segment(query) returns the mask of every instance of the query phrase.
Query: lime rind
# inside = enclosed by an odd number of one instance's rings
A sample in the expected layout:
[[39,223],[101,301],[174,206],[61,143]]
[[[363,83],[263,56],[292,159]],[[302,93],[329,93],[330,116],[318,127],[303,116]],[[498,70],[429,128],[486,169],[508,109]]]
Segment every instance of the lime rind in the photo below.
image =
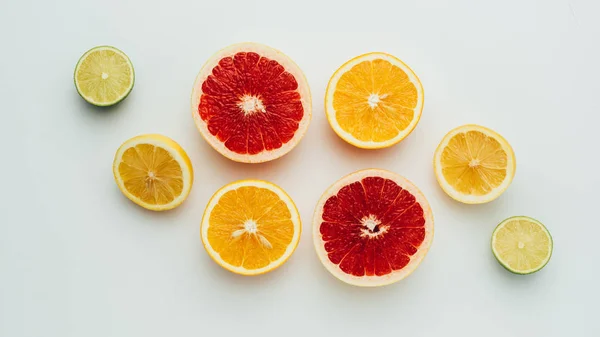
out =
[[[539,271],[545,267],[548,263],[552,257],[554,244],[552,236],[546,227],[539,221],[533,218],[526,216],[514,216],[506,219],[496,226],[492,234],[491,241],[491,245],[492,251],[494,256],[501,266],[510,272],[515,274],[522,275],[527,275],[535,273]],[[501,258],[497,252],[494,245],[494,240],[498,231],[506,224],[515,220],[525,220],[537,224],[547,234],[549,241],[549,253],[545,261],[535,268],[523,271],[512,268],[504,261]]]
[[[92,48],[85,52],[80,58],[75,66],[73,78],[76,89],[79,95],[87,102],[92,105],[99,107],[108,107],[113,106],[123,101],[131,92],[135,84],[135,70],[133,64],[127,54],[126,54],[121,50],[115,47],[108,45],[101,45]],[[97,102],[91,99],[84,94],[81,90],[78,84],[77,78],[77,74],[81,64],[90,54],[94,52],[102,49],[106,49],[111,50],[123,56],[129,66],[131,70],[131,85],[127,89],[120,97],[115,100],[108,102]]]

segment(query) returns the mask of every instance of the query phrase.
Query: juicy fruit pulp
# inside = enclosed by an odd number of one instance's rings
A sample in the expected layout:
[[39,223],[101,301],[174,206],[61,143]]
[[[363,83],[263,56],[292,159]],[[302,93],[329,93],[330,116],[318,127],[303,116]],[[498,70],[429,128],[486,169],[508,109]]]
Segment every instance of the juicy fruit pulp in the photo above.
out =
[[211,214],[209,220],[211,225],[208,230],[208,236],[210,245],[221,257],[225,261],[234,266],[241,266],[247,269],[256,269],[264,267],[280,258],[284,253],[294,234],[294,226],[291,220],[291,214],[287,207],[275,193],[269,190],[249,186],[230,191],[223,195]]
[[339,191],[337,195],[330,197],[325,205],[320,229],[330,261],[339,265],[340,269],[355,276],[380,276],[405,267],[423,241],[425,234],[423,210],[412,195],[392,181],[377,177],[369,177],[346,186]]
[[[199,77],[200,83],[196,83],[195,94],[200,96],[193,99],[195,119],[201,131],[213,146],[223,154],[235,160],[250,162],[265,161],[284,154],[299,141],[297,134],[305,132],[307,120],[310,116],[310,108],[306,106],[307,86],[299,70],[284,56],[265,46],[250,45],[231,46],[232,50],[219,57],[214,66],[208,65],[208,72],[204,78],[204,68]],[[259,158],[264,154],[270,158]]]
[[[130,199],[146,208],[156,210],[170,209],[182,202],[189,192],[192,178],[191,164],[185,153],[175,142],[163,136],[157,135],[148,135],[134,138],[124,143],[118,151],[115,159],[114,170],[115,177],[119,186]],[[178,156],[173,155],[178,152]]]
[[336,118],[343,130],[353,135],[359,140],[378,142],[389,140],[397,136],[400,131],[406,129],[414,117],[414,109],[417,104],[417,91],[415,85],[409,81],[404,71],[385,60],[373,60],[360,63],[344,74],[339,80],[334,96],[333,105],[336,111]]
[[272,270],[289,257],[299,240],[300,223],[298,214],[292,201],[284,192],[274,185],[262,182],[255,183],[251,181],[235,183],[217,193],[213,208],[209,205],[203,222],[202,237],[206,247],[216,261],[228,270],[243,274],[255,274]]
[[415,74],[399,60],[390,55],[379,53],[373,53],[360,56],[341,67],[331,79],[327,90],[326,105],[328,116],[338,134],[347,141],[359,147],[372,148],[386,147],[395,144],[411,132],[420,117],[423,99],[422,88]]
[[548,231],[541,223],[534,219],[527,217],[513,217],[502,222],[495,230],[492,239],[492,247],[494,254],[500,263],[512,272],[523,274],[528,274],[539,270],[545,266],[551,257],[552,249],[552,239]]
[[419,263],[431,240],[432,222],[429,207],[424,199],[418,200],[412,192],[401,186],[392,176],[383,178],[379,172],[373,172],[343,186],[328,196],[316,218],[316,246],[323,246],[327,261],[345,274],[355,277],[379,277],[389,275],[402,270],[412,263]]
[[240,52],[231,57],[223,58],[202,85],[203,94],[198,109],[201,117],[208,125],[209,132],[220,140],[230,150],[240,154],[257,154],[265,150],[275,150],[292,139],[302,119],[304,111],[297,88],[298,84],[293,76],[277,62],[253,53]]
[[96,47],[83,55],[78,64],[75,71],[75,81],[77,89],[81,96],[91,104],[103,106],[116,104],[127,96],[133,87],[134,83],[134,72],[133,67],[129,59],[124,53],[117,49],[112,47]]
[[471,126],[467,125],[451,131],[450,136],[446,136],[437,151],[435,161],[438,178],[444,190],[457,200],[470,203],[489,202],[501,194],[511,181],[514,174],[514,155],[510,146],[502,137],[493,131],[480,126]]
[[442,153],[442,171],[446,180],[452,183],[456,190],[462,193],[476,195],[483,195],[488,193],[495,187],[499,186],[504,180],[506,176],[506,172],[507,154],[502,148],[498,141],[478,131],[470,131],[465,133],[461,133],[452,138]]
[[119,165],[119,172],[123,180],[126,189],[132,194],[138,196],[143,202],[159,205],[167,204],[173,201],[175,197],[181,194],[183,187],[182,169],[179,165],[166,150],[147,144],[140,144],[125,151],[123,155],[122,161]]

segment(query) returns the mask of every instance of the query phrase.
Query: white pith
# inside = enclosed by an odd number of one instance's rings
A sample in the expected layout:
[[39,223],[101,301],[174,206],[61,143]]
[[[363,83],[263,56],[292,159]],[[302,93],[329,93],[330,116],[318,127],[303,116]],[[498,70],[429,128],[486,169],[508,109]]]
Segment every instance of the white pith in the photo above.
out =
[[257,224],[253,219],[249,219],[245,221],[243,225],[245,231],[250,234],[255,234],[257,231]]
[[[232,160],[247,163],[257,163],[269,161],[280,157],[286,154],[294,148],[300,141],[308,129],[312,114],[312,106],[310,90],[306,79],[300,68],[287,56],[279,51],[267,46],[261,44],[248,42],[235,44],[225,48],[213,55],[204,65],[196,78],[192,92],[191,107],[192,114],[196,125],[201,134],[212,147],[220,153]],[[294,76],[298,84],[297,90],[301,97],[301,101],[303,108],[303,117],[298,126],[293,138],[279,148],[271,151],[264,150],[260,153],[254,155],[246,154],[240,154],[230,150],[219,140],[209,132],[207,124],[200,116],[198,112],[198,108],[202,94],[202,84],[212,72],[212,70],[222,58],[234,55],[239,52],[255,52],[261,56],[276,61],[283,66],[285,70]]]
[[[258,275],[273,270],[281,265],[292,255],[298,244],[301,232],[301,220],[296,207],[293,201],[287,194],[287,193],[277,186],[269,182],[258,180],[241,180],[227,185],[223,187],[214,194],[210,200],[205,210],[201,225],[201,238],[204,246],[210,256],[220,265],[226,269],[239,274],[248,275]],[[285,203],[289,210],[291,215],[291,220],[294,226],[294,233],[291,241],[283,255],[278,259],[266,266],[258,269],[247,269],[241,266],[234,266],[224,261],[220,256],[210,245],[208,239],[208,230],[210,226],[210,215],[222,196],[228,192],[246,186],[252,186],[267,189],[277,194],[281,200]],[[259,227],[256,228],[256,233],[250,233],[248,229],[252,229],[252,225],[248,220],[254,221],[251,219],[247,219],[242,226],[243,233],[236,234],[238,237],[242,235],[254,235],[260,233]],[[271,244],[266,238],[260,240],[261,234],[258,238],[262,245],[268,249]]]
[[377,94],[373,93],[371,94],[370,94],[367,100],[368,105],[373,109],[377,106],[380,101],[380,96]]
[[[467,204],[479,204],[489,202],[499,197],[508,187],[512,181],[516,170],[516,164],[513,150],[507,141],[499,134],[492,130],[482,126],[469,124],[458,127],[452,130],[446,134],[436,149],[434,156],[434,169],[436,173],[436,177],[442,189],[450,196],[454,199]],[[458,191],[445,180],[442,169],[441,160],[443,151],[453,137],[460,133],[465,133],[469,131],[477,131],[495,139],[501,144],[502,148],[507,153],[507,173],[503,182],[488,193],[489,194],[479,196],[475,195],[465,194]],[[473,160],[468,164],[473,167],[479,165],[479,160]]]
[[[361,55],[347,62],[336,71],[331,78],[326,89],[325,100],[326,115],[332,128],[341,138],[350,143],[361,148],[372,149],[386,147],[394,144],[405,138],[413,131],[420,119],[422,112],[424,101],[424,96],[422,84],[412,69],[399,59],[391,55],[384,53],[368,53],[370,54]],[[335,109],[333,105],[333,98],[337,84],[342,75],[358,64],[365,61],[372,61],[378,59],[385,60],[398,67],[404,71],[415,86],[418,96],[417,106],[414,109],[414,114],[413,119],[406,128],[393,138],[384,142],[364,141],[356,139],[354,136],[342,129],[337,121]],[[375,108],[381,99],[385,98],[387,94],[377,93],[373,92],[364,100],[371,108]]]
[[[168,152],[180,166],[182,173],[183,186],[182,189],[181,194],[168,204],[160,205],[150,204],[145,202],[138,197],[131,194],[125,195],[136,203],[144,207],[159,211],[171,209],[185,200],[189,194],[193,183],[193,174],[186,164],[186,159],[167,142],[161,141],[164,136],[156,135],[146,135],[135,137],[125,142],[117,151],[113,164],[113,170],[116,181],[123,192],[127,190],[119,173],[119,166],[122,161],[122,157],[126,150],[141,144],[146,144],[161,148]],[[150,176],[154,172],[149,172]]]
[[236,230],[230,235],[234,240],[239,238],[243,236],[244,234],[257,237],[256,238],[261,244],[265,249],[272,249],[272,245],[266,237],[260,233],[259,226],[256,221],[252,219],[247,219],[244,223],[240,225],[241,229]]
[[[318,257],[327,270],[337,278],[346,283],[357,286],[370,287],[386,285],[399,281],[411,274],[418,266],[426,255],[433,240],[434,229],[433,216],[428,202],[424,196],[416,186],[402,176],[389,171],[378,169],[367,169],[352,173],[344,177],[328,188],[319,201],[316,207],[313,219],[313,241]],[[411,193],[422,207],[424,212],[425,226],[425,237],[418,250],[414,255],[410,257],[410,262],[401,270],[394,271],[389,274],[381,276],[365,276],[359,277],[345,273],[335,264],[330,261],[320,231],[320,226],[322,222],[323,207],[328,199],[339,192],[342,187],[370,176],[379,177],[392,180],[401,187]],[[364,223],[370,219],[365,219]],[[385,228],[385,226],[380,226],[380,228]]]
[[248,95],[244,95],[238,104],[238,107],[243,111],[245,116],[252,115],[259,112],[265,112],[265,108],[262,101],[259,97]]
[[366,217],[362,219],[361,224],[366,227],[371,231],[373,231],[376,226],[382,223],[381,222],[381,221],[377,219],[374,215],[370,215],[369,217]]

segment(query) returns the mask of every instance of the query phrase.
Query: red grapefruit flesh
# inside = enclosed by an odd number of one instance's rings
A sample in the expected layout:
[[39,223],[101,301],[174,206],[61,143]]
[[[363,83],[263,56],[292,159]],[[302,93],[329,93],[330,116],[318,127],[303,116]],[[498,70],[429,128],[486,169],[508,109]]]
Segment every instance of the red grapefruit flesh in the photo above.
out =
[[359,286],[378,286],[394,283],[409,275],[420,263],[429,249],[433,236],[433,217],[429,204],[417,187],[403,177],[391,172],[377,169],[370,169],[356,172],[344,177],[328,189],[321,198],[316,208],[313,224],[313,237],[316,250],[321,261],[328,271],[344,282]]
[[264,162],[281,157],[297,145],[306,131],[311,117],[311,100],[309,88],[303,73],[287,56],[269,47],[254,43],[244,43],[230,46],[214,55],[204,66],[197,77],[192,93],[192,111],[195,122],[200,132],[213,148],[225,156],[235,161],[251,163]]

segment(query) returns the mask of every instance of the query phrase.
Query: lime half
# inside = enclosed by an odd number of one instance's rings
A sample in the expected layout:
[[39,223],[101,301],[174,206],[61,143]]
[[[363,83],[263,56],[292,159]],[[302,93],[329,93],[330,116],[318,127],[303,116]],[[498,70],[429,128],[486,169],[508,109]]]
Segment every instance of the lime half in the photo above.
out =
[[75,68],[74,79],[76,88],[81,97],[91,104],[98,106],[110,106],[118,103],[128,96],[133,88],[135,75],[132,63],[125,53],[116,48],[109,46],[98,46],[87,51],[80,59]]
[[548,262],[552,254],[553,246],[553,241],[549,232],[543,224],[532,218],[524,216],[517,216],[506,219],[497,226],[492,235],[492,250],[497,260],[508,270],[514,273],[521,274],[530,274],[538,271],[544,267]]

